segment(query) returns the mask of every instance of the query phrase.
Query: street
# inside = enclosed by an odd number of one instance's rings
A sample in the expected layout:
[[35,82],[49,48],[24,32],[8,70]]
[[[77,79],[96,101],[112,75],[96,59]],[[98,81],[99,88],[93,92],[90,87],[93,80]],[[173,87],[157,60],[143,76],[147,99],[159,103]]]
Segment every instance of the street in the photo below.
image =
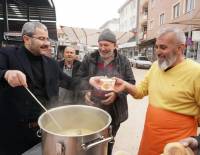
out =
[[[115,144],[113,150],[113,155],[118,151],[123,151],[127,152],[127,155],[137,155],[138,150],[142,133],[143,129],[144,122],[147,105],[148,101],[148,97],[146,97],[142,99],[137,100],[133,99],[134,98],[129,95],[128,96],[128,100],[129,116],[127,120],[121,124],[120,128],[115,139]],[[137,83],[142,80],[145,74],[148,70],[139,69],[133,68],[133,72]]]

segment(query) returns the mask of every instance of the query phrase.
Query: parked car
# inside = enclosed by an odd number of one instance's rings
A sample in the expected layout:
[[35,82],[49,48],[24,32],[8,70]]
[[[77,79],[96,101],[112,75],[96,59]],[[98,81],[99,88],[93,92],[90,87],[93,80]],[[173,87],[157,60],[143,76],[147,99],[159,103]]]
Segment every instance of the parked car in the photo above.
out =
[[148,69],[151,67],[152,63],[151,60],[150,62],[146,56],[138,56],[134,58],[133,62],[133,66],[137,68],[141,68]]

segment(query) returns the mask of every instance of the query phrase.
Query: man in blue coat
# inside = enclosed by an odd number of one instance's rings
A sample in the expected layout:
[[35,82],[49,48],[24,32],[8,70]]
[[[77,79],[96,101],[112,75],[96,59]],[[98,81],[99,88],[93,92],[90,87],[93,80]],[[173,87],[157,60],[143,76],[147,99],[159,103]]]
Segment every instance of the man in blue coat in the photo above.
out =
[[0,135],[1,139],[0,144],[0,155],[18,155],[24,152],[39,142],[40,142],[40,138],[37,137],[36,133],[38,129],[37,120],[40,115],[43,111],[42,109],[29,93],[28,93],[24,87],[28,87],[35,95],[46,108],[53,107],[57,100],[58,93],[59,81],[66,79],[65,87],[69,89],[72,81],[70,77],[64,74],[60,69],[58,63],[54,60],[45,55],[49,52],[50,44],[48,33],[46,26],[39,22],[28,22],[24,24],[22,31],[22,38],[24,43],[21,47],[17,48],[4,48],[0,49],[0,120],[1,124],[0,131]]

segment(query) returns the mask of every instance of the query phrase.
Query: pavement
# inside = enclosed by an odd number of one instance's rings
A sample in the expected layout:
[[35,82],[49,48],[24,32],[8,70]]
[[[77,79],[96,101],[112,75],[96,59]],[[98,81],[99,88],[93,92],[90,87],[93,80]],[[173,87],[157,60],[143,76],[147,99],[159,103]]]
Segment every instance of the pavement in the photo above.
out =
[[[113,150],[113,155],[117,155],[120,151],[124,151],[119,155],[137,155],[138,150],[142,134],[144,123],[145,117],[148,101],[148,97],[146,97],[142,99],[135,100],[132,96],[128,95],[128,106],[129,116],[127,120],[121,124],[120,128],[115,138],[115,142]],[[137,83],[143,79],[145,74],[148,70],[137,69],[133,68],[133,70],[136,80]]]

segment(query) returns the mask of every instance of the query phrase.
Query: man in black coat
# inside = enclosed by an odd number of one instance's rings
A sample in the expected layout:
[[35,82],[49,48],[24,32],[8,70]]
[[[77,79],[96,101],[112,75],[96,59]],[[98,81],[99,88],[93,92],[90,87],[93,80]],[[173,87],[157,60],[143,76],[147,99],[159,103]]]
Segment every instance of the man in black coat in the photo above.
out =
[[[104,109],[111,115],[112,119],[111,126],[112,124],[112,135],[115,136],[120,126],[120,124],[128,118],[128,114],[127,95],[125,92],[120,93],[110,92],[101,92],[103,91],[93,89],[89,84],[90,77],[96,76],[119,77],[130,83],[135,84],[134,76],[131,68],[130,63],[126,57],[118,53],[117,49],[117,43],[116,45],[117,40],[115,34],[108,29],[104,29],[99,36],[98,40],[99,50],[85,56],[77,73],[75,78],[80,78],[81,83],[78,84],[80,90],[81,88],[84,96],[85,94],[85,100],[86,104]],[[108,145],[108,155],[111,155],[114,141]]]
[[48,31],[45,25],[39,22],[28,22],[24,24],[22,31],[22,36],[24,45],[18,48],[4,48],[0,49],[0,120],[1,124],[0,131],[0,135],[1,139],[0,144],[0,155],[19,155],[38,143],[40,142],[40,138],[38,138],[36,133],[38,129],[37,120],[40,115],[43,111],[36,101],[30,95],[24,87],[28,87],[35,95],[46,108],[54,107],[56,102],[58,94],[59,80],[66,80],[65,87],[70,88],[70,83],[72,83],[72,79],[61,71],[57,62],[45,55],[49,52],[50,44],[48,36]]
[[[79,68],[81,64],[81,63],[78,59],[77,61],[77,57],[75,49],[72,47],[68,46],[64,49],[64,53],[63,55],[64,59],[59,62],[59,65],[60,67],[63,71],[65,73],[69,76],[73,78],[75,77],[75,75]],[[65,89],[65,81],[61,81],[60,83],[59,94],[59,103],[62,105],[74,104],[78,104],[79,100],[79,91],[77,90],[71,90]]]

